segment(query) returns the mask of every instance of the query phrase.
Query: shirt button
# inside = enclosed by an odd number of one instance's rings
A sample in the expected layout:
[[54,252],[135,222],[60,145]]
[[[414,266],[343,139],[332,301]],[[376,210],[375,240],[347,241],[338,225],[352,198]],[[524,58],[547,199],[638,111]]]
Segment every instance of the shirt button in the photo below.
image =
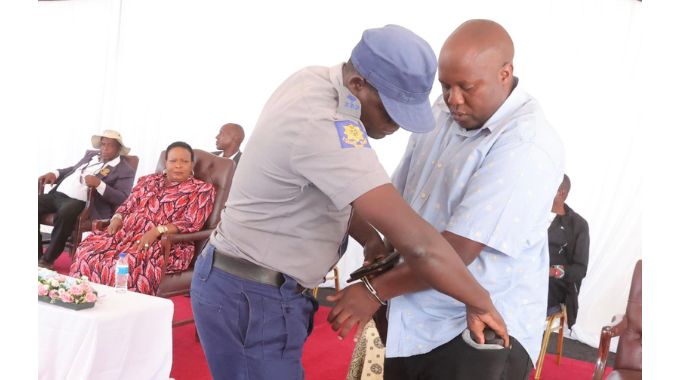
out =
[[426,198],[427,194],[424,192],[423,191],[420,195],[421,198],[424,199]]
[[442,168],[442,166],[443,166],[441,162],[438,162],[437,164],[437,168]]

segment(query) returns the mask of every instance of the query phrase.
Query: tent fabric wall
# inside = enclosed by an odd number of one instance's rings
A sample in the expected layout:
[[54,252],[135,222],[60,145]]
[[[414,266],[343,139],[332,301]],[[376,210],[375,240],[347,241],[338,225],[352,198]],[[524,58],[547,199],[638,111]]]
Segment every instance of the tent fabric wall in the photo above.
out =
[[[159,152],[174,140],[184,140],[197,148],[211,150],[220,125],[227,122],[240,122],[248,136],[268,95],[291,73],[307,65],[333,65],[345,60],[364,29],[394,23],[408,27],[429,41],[437,54],[443,42],[458,24],[470,18],[491,18],[507,27],[515,42],[515,72],[524,87],[541,102],[548,117],[562,136],[567,152],[567,172],[573,181],[568,203],[589,221],[591,236],[590,264],[580,299],[581,306],[574,334],[580,340],[596,347],[601,326],[624,309],[633,264],[641,257],[640,159],[638,133],[639,117],[632,94],[638,91],[641,2],[616,0],[486,1],[421,1],[416,7],[412,1],[346,1],[339,7],[308,0],[296,2],[242,2],[142,0],[76,0],[38,3],[39,59],[49,63],[36,72],[40,85],[38,122],[45,127],[37,141],[38,161],[36,175],[75,162],[89,146],[89,135],[107,128],[118,129],[140,162],[138,176],[153,172]],[[401,130],[393,136],[372,143],[389,174],[396,168],[409,135]],[[361,248],[354,243],[341,262],[343,284],[349,272],[361,264]],[[436,81],[432,101],[441,93]]]

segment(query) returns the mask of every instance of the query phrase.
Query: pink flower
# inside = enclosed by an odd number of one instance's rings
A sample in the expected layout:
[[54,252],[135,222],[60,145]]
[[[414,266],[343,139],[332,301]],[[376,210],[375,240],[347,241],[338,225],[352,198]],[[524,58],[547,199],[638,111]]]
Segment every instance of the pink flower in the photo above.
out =
[[52,299],[58,299],[59,297],[59,295],[57,291],[56,290],[52,290],[50,291],[49,292],[49,297]]
[[49,290],[49,286],[44,285],[40,283],[38,285],[38,295],[40,296],[44,296],[48,295]]
[[85,296],[85,301],[88,302],[94,302],[97,300],[97,296],[93,293],[91,292],[87,292]]
[[91,292],[93,289],[89,283],[85,282],[80,285],[82,287],[83,291],[87,293],[87,292]]
[[61,302],[72,303],[74,299],[73,299],[72,295],[66,292],[60,295]]
[[81,285],[74,285],[70,287],[69,292],[71,295],[75,296],[79,296],[83,294],[84,292],[84,291]]
[[54,280],[55,279],[60,282],[64,282],[66,281],[66,277],[64,275],[58,274],[54,276]]

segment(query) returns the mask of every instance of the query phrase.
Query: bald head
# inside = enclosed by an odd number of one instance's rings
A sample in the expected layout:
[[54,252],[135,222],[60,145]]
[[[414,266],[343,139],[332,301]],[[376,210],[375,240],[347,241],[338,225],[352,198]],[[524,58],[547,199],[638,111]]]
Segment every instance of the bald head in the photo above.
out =
[[240,146],[244,139],[244,129],[238,124],[232,123],[228,123],[222,126],[216,138],[216,148],[224,152],[223,157],[230,157],[234,154],[239,151]]
[[490,20],[476,19],[467,21],[460,25],[447,39],[441,51],[442,54],[453,54],[460,55],[459,59],[475,60],[484,59],[486,62],[493,63],[499,67],[507,63],[512,63],[514,56],[514,45],[510,36],[504,28],[499,24]]
[[461,25],[447,38],[440,52],[439,65],[439,79],[442,84],[445,100],[458,124],[467,129],[476,129],[481,127],[503,103],[513,89],[513,71],[514,45],[510,36],[502,26],[492,20],[468,20]]

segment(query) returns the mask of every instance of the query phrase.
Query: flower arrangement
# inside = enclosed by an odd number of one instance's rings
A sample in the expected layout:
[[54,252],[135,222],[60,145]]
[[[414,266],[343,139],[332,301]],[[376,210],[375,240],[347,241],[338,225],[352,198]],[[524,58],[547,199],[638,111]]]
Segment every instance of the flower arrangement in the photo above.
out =
[[59,305],[69,304],[76,307],[70,307],[78,309],[92,307],[97,299],[97,294],[88,281],[87,277],[75,278],[65,276],[52,271],[39,270],[38,277],[38,296],[39,300]]

